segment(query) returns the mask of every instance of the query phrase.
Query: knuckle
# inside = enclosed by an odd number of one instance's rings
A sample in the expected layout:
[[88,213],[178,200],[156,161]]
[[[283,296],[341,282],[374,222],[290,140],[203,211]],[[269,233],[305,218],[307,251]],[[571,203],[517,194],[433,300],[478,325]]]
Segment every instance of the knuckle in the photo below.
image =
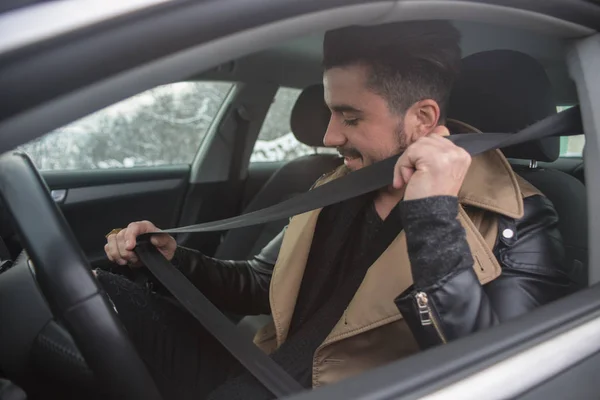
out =
[[460,160],[464,162],[468,161],[469,162],[470,162],[471,158],[470,154],[462,148],[457,147],[456,153],[456,157]]
[[140,226],[141,225],[147,230],[149,230],[155,228],[153,223],[147,220],[144,220],[140,222]]
[[452,153],[446,150],[444,150],[438,155],[438,159],[444,164],[451,164],[454,158]]
[[422,137],[414,143],[420,147],[425,145],[429,145],[433,143],[433,139],[429,136],[426,136]]
[[132,228],[137,226],[140,223],[136,221],[135,221],[133,222],[132,222],[128,224],[128,228]]

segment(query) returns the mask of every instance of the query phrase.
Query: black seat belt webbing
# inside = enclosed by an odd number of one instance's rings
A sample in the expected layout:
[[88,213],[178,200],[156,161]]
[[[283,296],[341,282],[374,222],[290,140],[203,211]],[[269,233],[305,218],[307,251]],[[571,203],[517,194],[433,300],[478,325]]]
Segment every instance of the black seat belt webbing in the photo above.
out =
[[300,391],[304,388],[266,354],[241,334],[236,326],[216,307],[176,268],[148,241],[140,241],[136,247],[137,253],[142,261],[155,276],[173,295],[203,326],[210,333],[246,368],[269,390],[278,398]]
[[[303,390],[300,384],[264,353],[242,336],[235,326],[205,297],[154,247],[147,241],[151,234],[143,234],[140,238],[136,251],[142,261],[155,276],[208,331],[216,338],[268,389],[278,398]],[[184,233],[205,232],[232,229],[274,221],[300,214],[377,190],[391,184],[393,177],[393,168],[399,156],[395,156],[332,181],[308,192],[267,208],[233,218],[179,228],[164,230],[163,233]],[[575,106],[538,122],[517,133],[455,134],[447,138],[467,151],[473,156],[491,150],[510,146],[551,136],[569,136],[583,133],[579,107]]]
[[[382,188],[391,184],[393,177],[393,169],[399,156],[394,156],[335,180],[272,206],[246,214],[221,220],[177,228],[163,230],[164,233],[198,233],[234,229],[279,220],[337,203],[346,199],[368,193]],[[517,133],[456,134],[446,137],[450,140],[467,151],[473,156],[491,150],[510,146],[551,136],[565,136],[581,134],[582,130],[579,107],[575,106],[538,122]]]

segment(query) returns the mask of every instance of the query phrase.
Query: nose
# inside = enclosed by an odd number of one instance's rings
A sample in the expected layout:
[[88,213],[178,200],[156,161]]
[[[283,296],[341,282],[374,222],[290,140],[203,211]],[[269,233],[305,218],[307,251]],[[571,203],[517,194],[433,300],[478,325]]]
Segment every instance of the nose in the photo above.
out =
[[346,138],[342,130],[340,124],[336,120],[334,115],[332,115],[329,122],[323,141],[324,145],[327,147],[338,147],[343,146],[346,142]]

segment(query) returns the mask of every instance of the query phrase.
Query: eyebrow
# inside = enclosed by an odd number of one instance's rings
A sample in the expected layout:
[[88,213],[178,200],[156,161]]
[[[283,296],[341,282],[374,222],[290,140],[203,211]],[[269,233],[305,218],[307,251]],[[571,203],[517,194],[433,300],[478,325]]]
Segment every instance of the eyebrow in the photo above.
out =
[[329,107],[332,111],[340,113],[347,112],[359,114],[360,114],[364,113],[362,111],[354,107],[347,104],[336,104]]

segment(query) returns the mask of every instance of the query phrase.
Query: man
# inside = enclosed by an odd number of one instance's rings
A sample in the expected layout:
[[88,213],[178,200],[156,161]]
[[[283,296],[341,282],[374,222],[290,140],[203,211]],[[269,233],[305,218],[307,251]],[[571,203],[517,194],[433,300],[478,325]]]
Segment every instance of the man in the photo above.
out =
[[[443,137],[449,134],[445,113],[449,94],[460,65],[459,33],[448,23],[423,21],[370,27],[350,27],[327,33],[324,43],[324,76],[325,100],[332,113],[323,143],[340,151],[345,165],[317,181],[316,186],[399,153],[392,187],[292,218],[287,228],[252,260],[240,262],[216,260],[180,246],[168,235],[153,236],[152,243],[223,311],[246,315],[271,313],[274,321],[258,333],[254,341],[306,388],[324,385],[502,322],[566,294],[570,283],[560,268],[563,252],[555,212],[549,201],[529,184],[516,176],[498,150],[473,158]],[[189,315],[170,303],[114,275],[99,273],[99,278],[162,391],[167,398],[260,399],[272,397],[249,373],[244,371]],[[159,229],[146,221],[131,223],[127,228],[107,237],[106,256],[120,265],[140,265],[134,251],[137,235]],[[457,123],[451,129],[462,132],[469,128]]]

